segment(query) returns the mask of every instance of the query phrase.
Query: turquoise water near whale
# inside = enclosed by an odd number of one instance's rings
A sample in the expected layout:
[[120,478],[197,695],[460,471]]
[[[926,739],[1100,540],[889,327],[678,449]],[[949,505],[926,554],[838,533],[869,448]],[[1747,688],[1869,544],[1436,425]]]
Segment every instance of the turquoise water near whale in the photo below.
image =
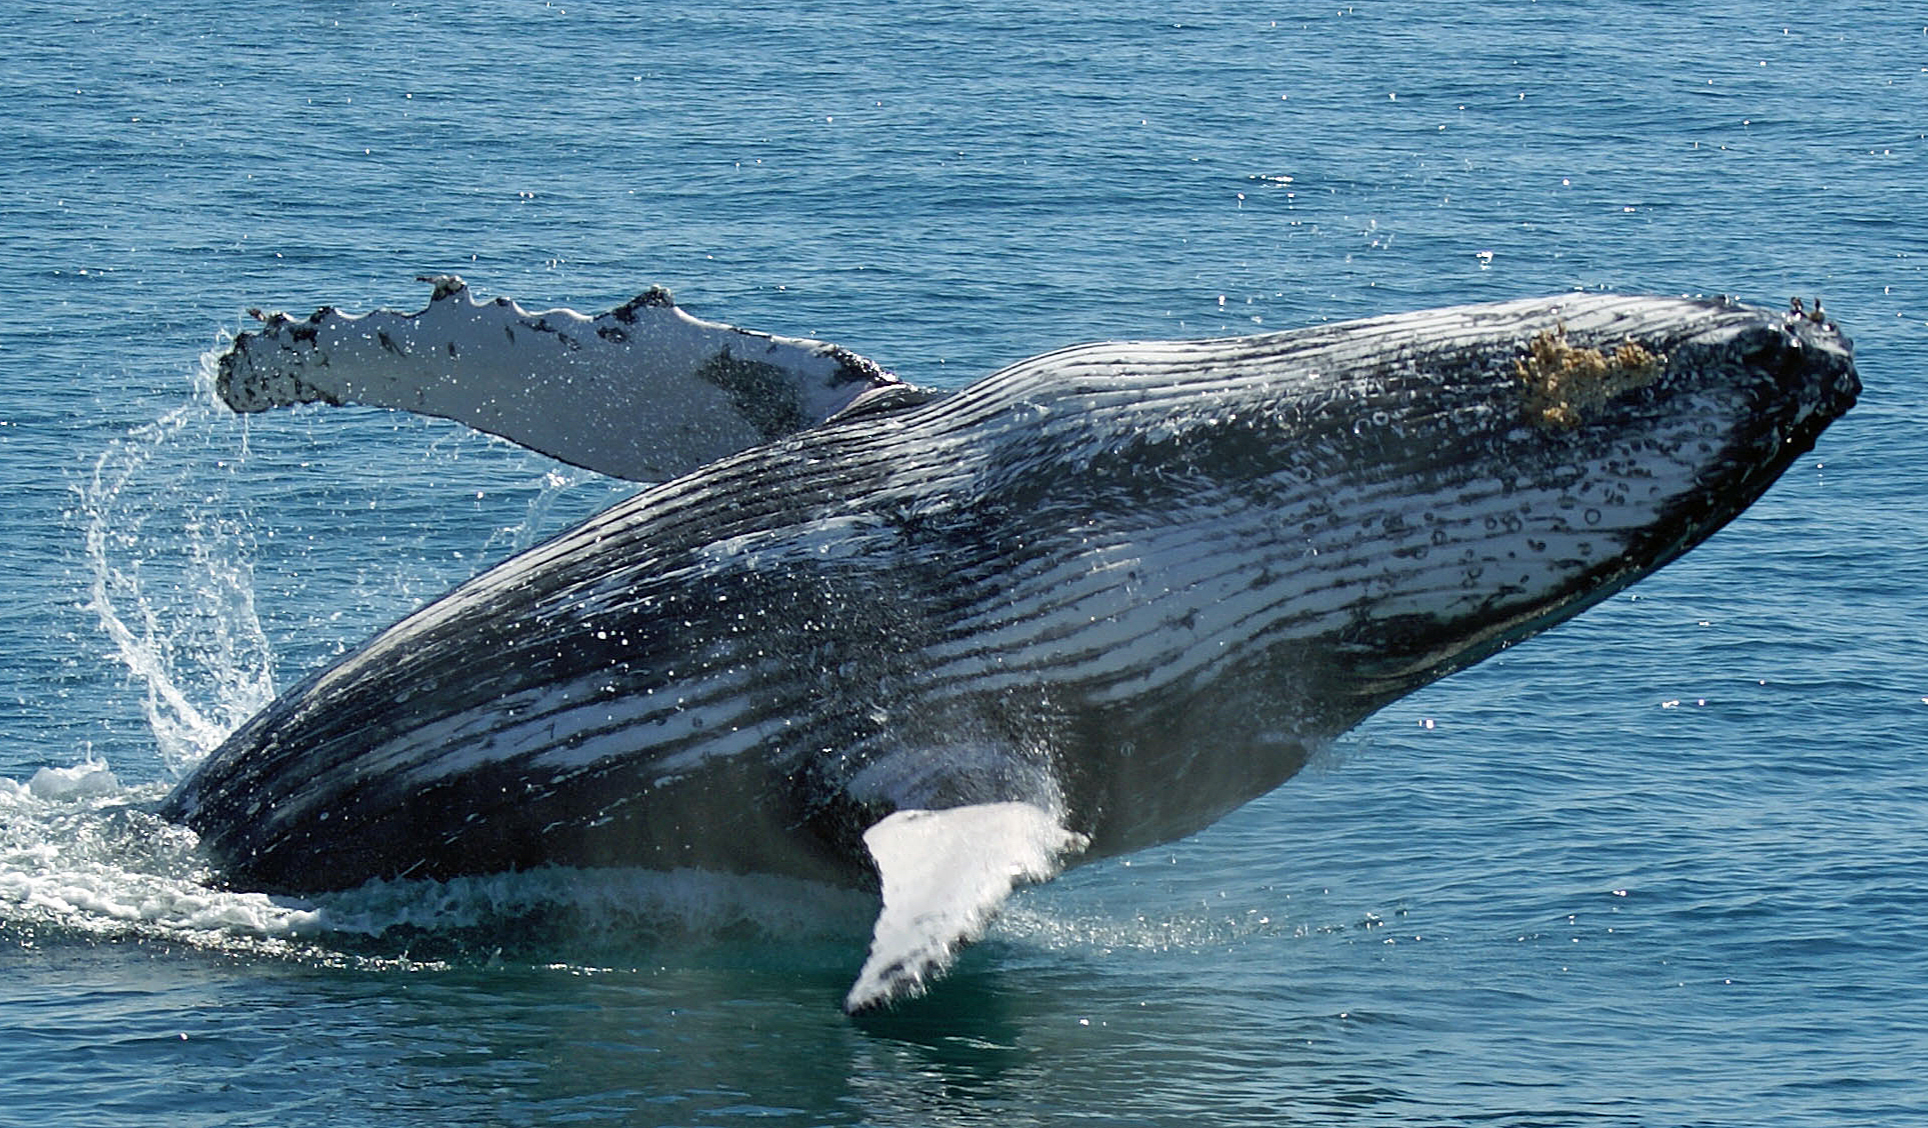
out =
[[[1378,1124],[1587,1125],[1928,1124],[1928,387],[1928,26],[1903,6],[1630,3],[918,5],[840,0],[806,6],[107,3],[12,6],[0,27],[0,470],[0,1124]],[[845,344],[915,380],[955,385],[1038,351],[1081,340],[1252,332],[1430,305],[1584,288],[1820,299],[1855,340],[1867,394],[1761,502],[1696,552],[1580,619],[1386,709],[1308,772],[1193,838],[1031,888],[927,1000],[856,1022],[837,1008],[863,951],[842,913],[779,889],[628,876],[561,890],[524,880],[372,891],[318,905],[221,891],[152,804],[194,759],[273,692],[478,569],[628,491],[454,426],[352,408],[236,419],[212,403],[206,364],[248,308],[420,306],[419,274],[451,271],[527,305],[600,309],[660,282],[698,315]]]

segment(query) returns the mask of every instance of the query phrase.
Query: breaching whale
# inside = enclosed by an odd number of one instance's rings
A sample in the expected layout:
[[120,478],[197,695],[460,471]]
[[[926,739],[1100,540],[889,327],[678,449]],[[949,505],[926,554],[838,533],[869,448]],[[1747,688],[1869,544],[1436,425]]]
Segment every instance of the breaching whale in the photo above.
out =
[[[424,313],[271,319],[223,358],[222,393],[242,410],[305,399],[412,406],[520,437],[569,461],[638,478],[694,467],[481,574],[295,686],[239,729],[165,800],[164,814],[193,828],[233,885],[289,893],[561,865],[775,873],[879,891],[871,951],[845,1001],[853,1011],[919,992],[988,922],[1013,888],[1075,864],[1185,836],[1288,779],[1319,749],[1386,703],[1570,617],[1684,553],[1755,500],[1859,394],[1849,342],[1825,319],[1713,300],[1580,294],[1436,310],[1243,338],[1082,345],[1023,361],[950,395],[915,388],[833,347],[697,322],[657,295],[597,318],[476,303],[447,278]],[[595,355],[604,385],[657,403],[646,445],[572,439]],[[525,426],[489,405],[518,380],[571,406]],[[535,339],[555,353],[476,373],[461,364]],[[623,418],[594,424],[619,440]]]

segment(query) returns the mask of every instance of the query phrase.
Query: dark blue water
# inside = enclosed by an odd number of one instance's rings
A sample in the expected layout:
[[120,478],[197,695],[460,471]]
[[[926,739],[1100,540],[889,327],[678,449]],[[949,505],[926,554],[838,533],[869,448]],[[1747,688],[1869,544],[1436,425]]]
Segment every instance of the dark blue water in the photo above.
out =
[[[902,5],[294,4],[14,5],[0,24],[0,570],[0,1123],[137,1124],[1522,1124],[1928,1124],[1928,596],[1928,195],[1928,26],[1905,7],[1512,3],[1291,5]],[[601,308],[660,282],[699,315],[843,343],[917,380],[955,385],[1042,349],[1098,337],[1207,335],[1572,288],[1729,293],[1771,306],[1818,295],[1856,341],[1867,395],[1759,504],[1691,556],[1582,618],[1381,713],[1317,768],[1195,838],[1031,889],[927,1001],[854,1023],[837,1009],[863,944],[805,904],[642,880],[571,891],[489,882],[303,904],[217,890],[186,837],[147,813],[172,780],[268,694],[451,584],[624,491],[459,428],[356,409],[234,419],[211,402],[205,362],[247,308],[419,306],[418,274],[450,271],[528,304]]]

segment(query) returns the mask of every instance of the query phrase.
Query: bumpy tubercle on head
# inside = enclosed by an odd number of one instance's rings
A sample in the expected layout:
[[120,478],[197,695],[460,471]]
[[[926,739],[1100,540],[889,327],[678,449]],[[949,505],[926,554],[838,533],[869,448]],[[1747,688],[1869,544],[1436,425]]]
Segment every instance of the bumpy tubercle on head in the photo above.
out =
[[1524,386],[1524,409],[1528,421],[1536,426],[1570,428],[1581,423],[1584,416],[1622,393],[1647,385],[1664,371],[1667,359],[1630,338],[1611,353],[1595,347],[1576,347],[1568,342],[1563,322],[1555,330],[1539,332],[1529,343],[1527,355],[1515,361],[1516,374]]

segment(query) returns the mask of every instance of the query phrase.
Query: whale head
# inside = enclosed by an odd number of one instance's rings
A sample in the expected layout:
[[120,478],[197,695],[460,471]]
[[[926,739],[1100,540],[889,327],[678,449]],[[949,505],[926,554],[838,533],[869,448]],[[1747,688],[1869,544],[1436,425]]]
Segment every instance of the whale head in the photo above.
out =
[[1571,617],[1654,571],[1713,534],[1761,495],[1859,394],[1849,343],[1832,324],[1714,301],[1595,297],[1486,310],[1504,341],[1482,334],[1476,314],[1465,334],[1432,334],[1382,371],[1360,378],[1351,410],[1321,429],[1314,445],[1345,456],[1341,475],[1355,492],[1350,511],[1303,522],[1308,545],[1358,577],[1359,595],[1333,639],[1347,689],[1373,707]]
[[[1859,394],[1850,344],[1834,325],[1799,312],[1780,314],[1727,301],[1577,294],[1407,314],[1271,336],[1162,346],[1089,346],[1035,361],[1064,376],[1081,411],[1041,428],[1051,449],[1070,453],[1056,490],[1085,505],[1184,523],[1171,537],[1137,533],[1140,543],[1165,544],[1167,587],[1234,650],[1256,646],[1338,730],[1386,702],[1581,612],[1699,544],[1756,499]],[[1051,479],[1014,458],[1030,482]],[[1013,513],[1040,508],[1027,498],[1007,506]]]

